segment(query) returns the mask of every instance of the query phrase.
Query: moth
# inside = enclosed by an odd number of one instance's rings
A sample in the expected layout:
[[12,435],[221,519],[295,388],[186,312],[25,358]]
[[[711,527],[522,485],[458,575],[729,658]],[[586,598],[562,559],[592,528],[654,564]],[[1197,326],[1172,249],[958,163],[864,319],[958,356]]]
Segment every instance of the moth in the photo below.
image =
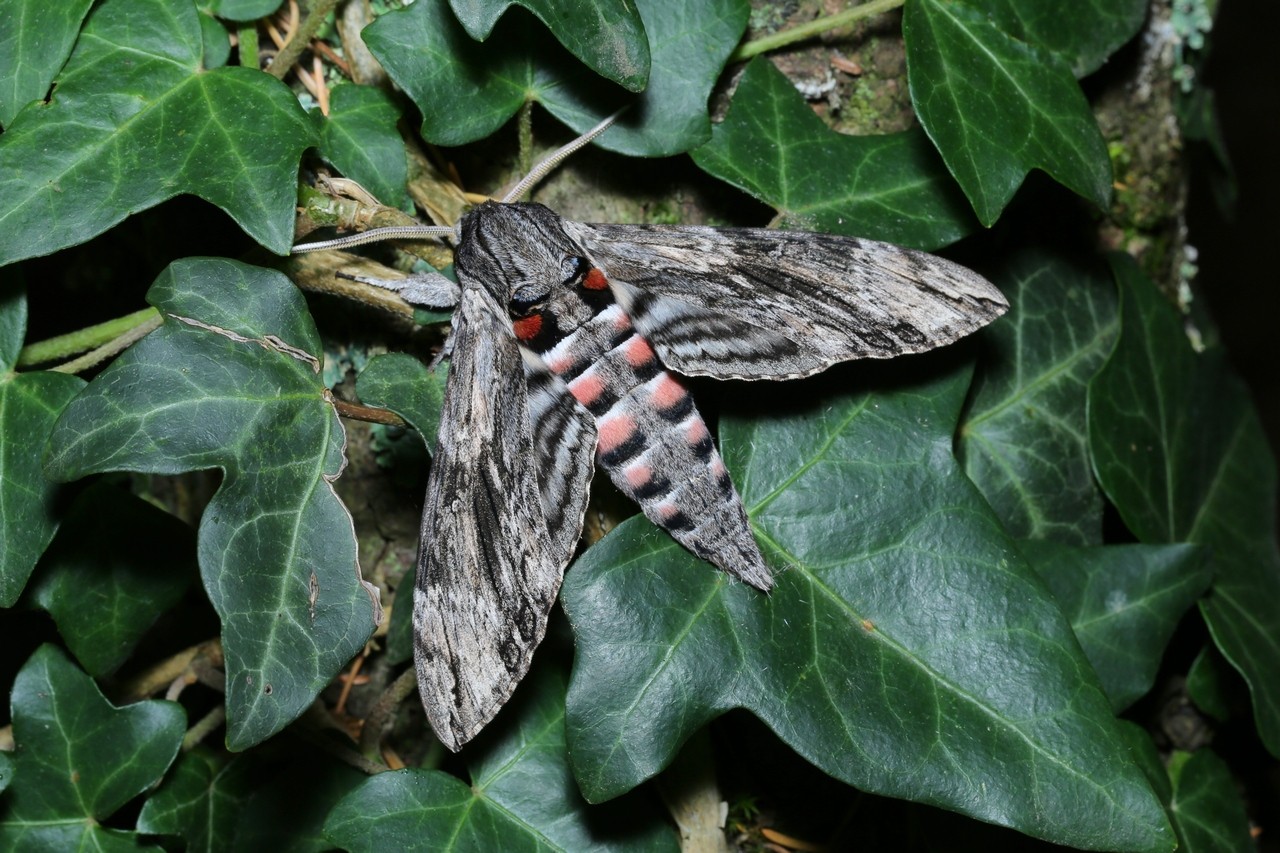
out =
[[922,252],[850,237],[759,229],[585,224],[564,220],[543,205],[513,201],[558,161],[607,127],[607,121],[549,158],[500,202],[482,202],[451,228],[385,229],[295,248],[304,251],[394,237],[454,235],[457,285],[439,275],[373,283],[399,291],[412,304],[453,308],[450,369],[424,510],[414,602],[415,661],[422,702],[438,739],[456,752],[498,713],[528,669],[581,533],[593,471],[597,465],[657,524],[693,553],[765,593],[773,583],[729,474],[682,377],[778,381],[809,376],[842,361],[917,353],[953,342],[1002,315],[1008,303],[992,284],[964,267]]

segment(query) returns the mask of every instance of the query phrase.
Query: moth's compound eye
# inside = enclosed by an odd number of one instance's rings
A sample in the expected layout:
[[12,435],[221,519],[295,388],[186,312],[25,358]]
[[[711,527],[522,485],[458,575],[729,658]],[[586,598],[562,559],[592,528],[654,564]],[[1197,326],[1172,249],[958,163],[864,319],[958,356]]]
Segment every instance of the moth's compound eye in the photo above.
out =
[[561,268],[562,284],[569,285],[574,283],[583,273],[587,268],[588,264],[584,258],[576,256],[567,257],[562,261]]
[[546,302],[548,294],[533,288],[521,288],[514,292],[510,298],[508,308],[511,317],[523,317],[542,307]]

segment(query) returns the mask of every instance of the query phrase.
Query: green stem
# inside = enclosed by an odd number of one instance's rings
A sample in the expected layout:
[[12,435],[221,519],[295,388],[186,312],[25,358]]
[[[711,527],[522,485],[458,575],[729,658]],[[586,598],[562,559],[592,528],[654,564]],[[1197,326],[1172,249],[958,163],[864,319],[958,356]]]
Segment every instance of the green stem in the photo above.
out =
[[836,14],[816,19],[806,24],[754,40],[740,46],[729,58],[729,62],[739,62],[763,53],[783,47],[891,10],[903,5],[906,0],[870,0],[870,1]]
[[272,61],[266,71],[278,79],[283,79],[295,64],[327,17],[337,5],[338,0],[314,0],[308,6],[308,10],[302,18],[296,31]]
[[63,359],[110,342],[133,329],[160,317],[155,308],[146,308],[128,315],[63,335],[28,345],[19,352],[17,367],[25,367]]
[[259,43],[256,22],[248,22],[237,28],[239,51],[240,66],[256,69],[260,68]]

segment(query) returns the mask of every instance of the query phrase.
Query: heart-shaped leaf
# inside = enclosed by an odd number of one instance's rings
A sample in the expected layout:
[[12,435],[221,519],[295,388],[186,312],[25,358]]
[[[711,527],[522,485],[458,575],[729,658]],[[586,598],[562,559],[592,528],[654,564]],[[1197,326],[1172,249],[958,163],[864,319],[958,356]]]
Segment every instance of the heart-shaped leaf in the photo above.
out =
[[220,468],[225,480],[206,510],[199,529],[199,560],[206,590],[221,619],[227,674],[228,746],[240,750],[276,733],[298,715],[368,639],[378,617],[377,591],[360,580],[351,518],[330,485],[344,467],[345,436],[319,375],[319,338],[300,294],[283,275],[230,261],[199,259],[176,262],[158,278],[147,297],[165,316],[165,325],[127,351],[66,408],[53,433],[47,472],[64,480],[113,469],[163,473]]
[[346,176],[360,183],[384,204],[406,209],[411,203],[406,188],[408,169],[404,143],[396,127],[400,114],[387,94],[374,87],[343,84],[332,88],[330,114],[324,117],[317,111],[312,114],[319,126],[320,148],[322,155]]
[[534,100],[576,131],[583,132],[625,105],[627,109],[597,143],[606,149],[643,156],[663,156],[682,152],[704,142],[710,135],[707,102],[711,89],[746,25],[747,8],[741,0],[718,0],[690,5],[677,0],[637,0],[636,5],[649,37],[653,63],[647,88],[639,96],[627,96],[608,83],[586,73],[540,32],[507,15],[485,43],[474,43],[454,18],[444,0],[420,0],[411,7],[383,16],[363,32],[366,42],[396,82],[408,93],[423,114],[422,135],[440,145],[459,145],[488,136],[509,119],[527,100]]
[[632,797],[604,806],[589,806],[578,791],[569,768],[564,729],[564,677],[541,661],[526,678],[492,731],[485,733],[467,752],[472,774],[470,787],[440,771],[406,770],[376,775],[346,797],[331,813],[324,831],[329,841],[355,853],[396,849],[424,849],[454,851],[676,851],[676,838],[644,799]]
[[[569,743],[577,778],[589,800],[607,799],[659,771],[696,727],[729,708],[747,708],[820,770],[869,792],[931,803],[1064,844],[1130,850],[1169,850],[1174,842],[1159,804],[1122,747],[1112,712],[1066,621],[951,455],[952,435],[968,383],[969,371],[897,384],[896,390],[854,394],[830,390],[872,381],[873,367],[782,387],[754,419],[722,419],[722,446],[777,584],[770,596],[728,580],[639,517],[626,521],[580,558],[567,577],[561,597],[578,641],[568,705]],[[801,393],[811,402],[787,405]]]
[[[320,853],[333,849],[320,835],[325,818],[337,802],[366,779],[360,772],[320,751],[267,750],[255,750],[226,762],[205,751],[192,751],[179,760],[165,781],[147,801],[138,817],[138,831],[182,837],[189,853],[200,851],[283,850]],[[307,796],[299,798],[298,791],[305,791]]]
[[1169,807],[1179,839],[1179,850],[1189,853],[1247,853],[1258,849],[1250,833],[1249,821],[1234,778],[1226,763],[1209,749],[1202,749],[1192,754],[1181,752],[1174,753],[1169,762],[1169,774],[1174,785]]
[[1062,608],[1114,707],[1119,712],[1151,690],[1165,648],[1184,612],[1207,590],[1212,577],[1207,564],[1208,550],[1192,545],[1143,546],[1125,545],[1091,548],[1076,548],[1048,542],[1023,542],[1020,547]]
[[1114,281],[1106,269],[1084,269],[1058,256],[1035,251],[1013,258],[992,276],[1011,303],[1009,312],[980,334],[985,346],[990,347],[990,368],[979,375],[960,435],[960,453],[966,470],[996,512],[1010,535],[1020,539],[1048,539],[1077,546],[1102,544],[1102,502],[1088,456],[1085,405],[1086,386],[1112,348],[1119,326]]
[[566,49],[594,71],[633,92],[643,92],[648,81],[650,66],[649,44],[641,18],[635,7],[622,0],[592,0],[586,3],[575,0],[449,0],[453,11],[468,34],[477,41],[487,41],[498,20],[510,6],[517,5],[526,9],[544,23]]
[[92,682],[54,646],[44,645],[27,661],[14,682],[11,701],[14,739],[17,745],[14,782],[0,802],[0,847],[10,850],[120,850],[140,847],[134,834],[104,827],[99,824],[161,777],[178,752],[185,726],[185,714],[177,703],[152,700],[118,708],[111,705]]
[[1112,173],[1107,148],[1088,104],[1069,67],[1051,53],[1010,36],[982,11],[958,2],[914,0],[904,8],[903,27],[912,99],[919,119],[985,226],[993,224],[1031,169],[1042,169],[1057,181],[1105,210],[1111,198]]
[[0,591],[0,607],[10,607],[17,601],[37,561],[53,537],[60,519],[56,506],[61,487],[44,476],[37,449],[52,428],[61,410],[85,384],[81,379],[60,372],[12,372],[26,332],[27,310],[25,295],[18,278],[12,275],[0,287],[0,472]]
[[1195,542],[1211,547],[1214,584],[1200,608],[1218,647],[1249,683],[1258,730],[1269,751],[1280,756],[1280,552],[1276,538],[1276,464],[1244,385],[1229,370],[1221,350],[1194,353],[1184,331],[1183,320],[1127,256],[1115,256],[1112,263],[1120,285],[1122,330],[1114,352],[1089,388],[1089,441],[1098,480],[1131,531],[1144,543]]
[[92,0],[64,0],[55,4],[41,0],[10,0],[0,12],[0,127],[7,127],[20,110],[28,103],[45,98],[54,78],[70,54],[84,18],[92,4]]
[[195,535],[187,525],[160,509],[115,487],[100,482],[79,495],[42,565],[40,574],[32,585],[32,600],[51,615],[72,654],[91,675],[101,678],[114,672],[132,652],[136,644],[160,615],[177,602],[196,575]]
[[955,183],[927,139],[918,131],[858,137],[837,133],[819,120],[790,82],[765,58],[752,61],[738,84],[728,116],[713,129],[712,140],[691,154],[700,168],[776,208],[786,227],[855,235],[927,249],[949,244],[972,230],[976,223]]
[[196,194],[226,211],[251,236],[276,253],[287,253],[293,234],[297,163],[304,148],[315,144],[314,130],[287,86],[258,70],[231,66],[203,72],[201,24],[193,4],[160,0],[105,0],[94,8],[57,83],[56,94],[48,106],[24,111],[0,138],[0,264],[50,253],[88,240],[135,212],[183,193]]

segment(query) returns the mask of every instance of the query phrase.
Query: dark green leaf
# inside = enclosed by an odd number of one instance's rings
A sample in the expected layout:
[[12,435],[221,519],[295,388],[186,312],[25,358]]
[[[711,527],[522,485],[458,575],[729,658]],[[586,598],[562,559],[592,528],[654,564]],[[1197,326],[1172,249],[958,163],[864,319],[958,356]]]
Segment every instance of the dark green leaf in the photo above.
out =
[[1143,546],[1124,545],[1078,549],[1049,542],[1023,542],[1020,547],[1062,608],[1114,707],[1119,712],[1151,690],[1165,648],[1183,614],[1208,589],[1211,580],[1206,549],[1190,545]]
[[[626,521],[580,558],[567,577],[561,598],[576,633],[577,653],[568,703],[569,744],[578,782],[591,801],[611,797],[660,771],[692,731],[726,709],[745,707],[818,768],[865,791],[926,802],[1066,844],[1129,850],[1169,850],[1174,842],[1158,802],[1122,747],[1109,706],[1066,621],[951,455],[952,435],[968,383],[968,370],[897,385],[896,391],[854,394],[831,391],[874,381],[871,367],[780,388],[753,419],[722,418],[722,446],[778,585],[769,596],[729,580],[639,517]],[[805,407],[787,406],[786,393],[804,395]]]
[[179,836],[185,841],[189,853],[233,849],[235,820],[247,797],[246,790],[225,783],[221,777],[225,762],[206,749],[199,748],[181,756],[158,789],[148,798],[138,817],[137,828],[140,833]]
[[404,143],[396,127],[400,113],[385,93],[373,87],[342,84],[332,89],[330,114],[326,117],[317,112],[313,113],[319,125],[321,154],[346,176],[360,183],[384,204],[407,209],[411,203],[406,188],[408,172]]
[[49,253],[85,241],[133,213],[183,193],[192,193],[222,208],[255,239],[277,253],[287,252],[292,241],[298,158],[314,141],[314,130],[287,86],[254,69],[233,66],[203,72],[201,28],[194,5],[163,0],[107,0],[96,6],[57,84],[56,96],[46,108],[24,112],[0,139],[0,264]]
[[71,375],[49,372],[12,373],[25,334],[27,314],[25,294],[16,277],[0,285],[0,472],[0,591],[0,607],[9,607],[17,601],[37,561],[56,532],[59,516],[56,507],[61,487],[45,478],[41,469],[38,448],[49,433],[60,411],[84,385],[84,381]]
[[447,363],[442,363],[433,370],[428,370],[420,361],[406,354],[393,353],[374,357],[360,374],[357,381],[357,392],[363,403],[392,410],[403,417],[417,429],[429,451],[433,450],[440,423],[440,417],[448,371]]
[[727,118],[713,129],[712,140],[691,155],[700,168],[776,208],[786,227],[849,234],[931,249],[950,243],[972,230],[976,224],[952,178],[926,138],[918,130],[881,136],[854,137],[833,131],[817,118],[791,83],[765,58],[752,61],[739,83]]
[[745,26],[747,11],[741,0],[716,0],[692,5],[675,0],[639,0],[636,4],[649,36],[652,53],[652,70],[646,91],[631,98],[605,82],[586,74],[540,32],[509,14],[484,45],[470,40],[442,0],[421,0],[409,8],[385,15],[364,31],[366,42],[394,79],[413,98],[423,115],[422,134],[439,145],[459,145],[489,136],[531,98],[576,131],[585,131],[626,104],[629,108],[597,142],[606,149],[644,156],[662,156],[682,152],[703,142],[711,135],[706,103],[712,87]]
[[1180,842],[1179,850],[1188,853],[1245,853],[1257,849],[1250,834],[1244,806],[1229,768],[1220,758],[1208,749],[1202,749],[1192,754],[1176,752],[1169,762],[1169,774],[1173,781],[1173,795],[1169,807]]
[[960,435],[960,450],[965,469],[1015,539],[1047,539],[1074,545],[1102,544],[1102,499],[1094,479],[1088,454],[1085,397],[1088,382],[1111,350],[1118,328],[1114,282],[1106,270],[1083,269],[1058,256],[1037,252],[1018,255],[993,276],[1012,305],[1008,313],[981,334],[991,356],[989,366],[979,375]]
[[326,815],[342,796],[354,789],[365,778],[360,772],[319,752],[309,749],[291,754],[282,750],[252,751],[227,763],[200,749],[184,756],[145,804],[138,818],[138,830],[145,833],[179,836],[185,841],[188,853],[200,851],[319,851],[333,849],[319,835]]
[[1227,721],[1231,716],[1231,708],[1228,693],[1239,681],[1239,677],[1217,650],[1211,644],[1202,649],[1189,668],[1186,679],[1186,691],[1188,696],[1200,710],[1219,721]]
[[64,0],[52,3],[45,0],[8,0],[0,9],[0,127],[7,128],[20,110],[28,103],[43,99],[48,94],[54,78],[70,54],[80,30],[81,23],[92,4],[92,0]]
[[582,799],[569,768],[564,731],[564,679],[558,672],[541,663],[529,674],[492,729],[466,750],[473,778],[470,787],[440,771],[408,770],[380,774],[364,782],[332,811],[325,827],[326,838],[350,851],[415,850],[448,851],[649,851],[678,849],[674,834],[646,801],[632,797],[604,806],[590,806]]
[[94,683],[52,645],[41,646],[18,674],[12,693],[13,734],[16,745],[14,782],[0,803],[0,848],[13,850],[130,849],[138,845],[130,833],[104,829],[97,824],[159,779],[177,754],[184,731],[186,715],[177,703],[152,700],[118,708],[107,702]]
[[3,792],[9,785],[12,780],[13,772],[13,761],[8,752],[0,751],[0,792]]
[[95,678],[109,675],[122,664],[154,621],[179,599],[196,574],[195,537],[191,529],[173,516],[122,490],[100,482],[83,492],[73,505],[32,586],[32,600],[51,615],[67,645],[81,665]]
[[1140,30],[1148,12],[1148,0],[983,0],[982,9],[1000,29],[1017,39],[1039,46],[1055,53],[1069,66],[1077,77],[1082,77],[1098,69],[1112,53],[1132,38]]
[[282,4],[283,0],[210,0],[210,10],[219,17],[234,21],[253,21],[274,13]]
[[594,0],[584,3],[573,0],[449,0],[453,11],[468,34],[477,41],[487,41],[499,18],[512,4],[524,7],[544,23],[566,49],[594,71],[633,92],[645,91],[650,69],[650,50],[644,24],[635,8],[624,0]]
[[277,732],[301,712],[367,640],[377,619],[377,592],[360,580],[351,519],[330,486],[344,465],[345,435],[319,376],[319,339],[300,293],[280,274],[221,259],[177,261],[157,279],[147,297],[165,316],[165,325],[123,354],[66,409],[53,434],[47,471],[63,480],[112,469],[167,473],[219,467],[225,478],[200,521],[199,558],[206,591],[221,618],[227,677],[228,745],[240,750]]
[[1069,68],[1053,54],[1010,37],[985,15],[958,2],[915,0],[905,6],[903,24],[912,99],[919,119],[984,224],[992,225],[1031,169],[1042,169],[1057,181],[1105,210],[1111,198],[1112,173],[1107,149],[1090,108]]
[[1280,756],[1280,553],[1276,541],[1276,464],[1243,384],[1228,368],[1222,351],[1193,352],[1179,315],[1127,256],[1116,256],[1112,261],[1120,285],[1122,329],[1114,354],[1092,382],[1089,391],[1089,440],[1098,480],[1131,531],[1144,543],[1189,541],[1210,546],[1215,583],[1200,607],[1217,645],[1250,685],[1258,730],[1269,751]]
[[218,20],[202,13],[199,17],[202,38],[203,66],[207,69],[219,68],[225,66],[230,55],[231,43],[228,31]]

